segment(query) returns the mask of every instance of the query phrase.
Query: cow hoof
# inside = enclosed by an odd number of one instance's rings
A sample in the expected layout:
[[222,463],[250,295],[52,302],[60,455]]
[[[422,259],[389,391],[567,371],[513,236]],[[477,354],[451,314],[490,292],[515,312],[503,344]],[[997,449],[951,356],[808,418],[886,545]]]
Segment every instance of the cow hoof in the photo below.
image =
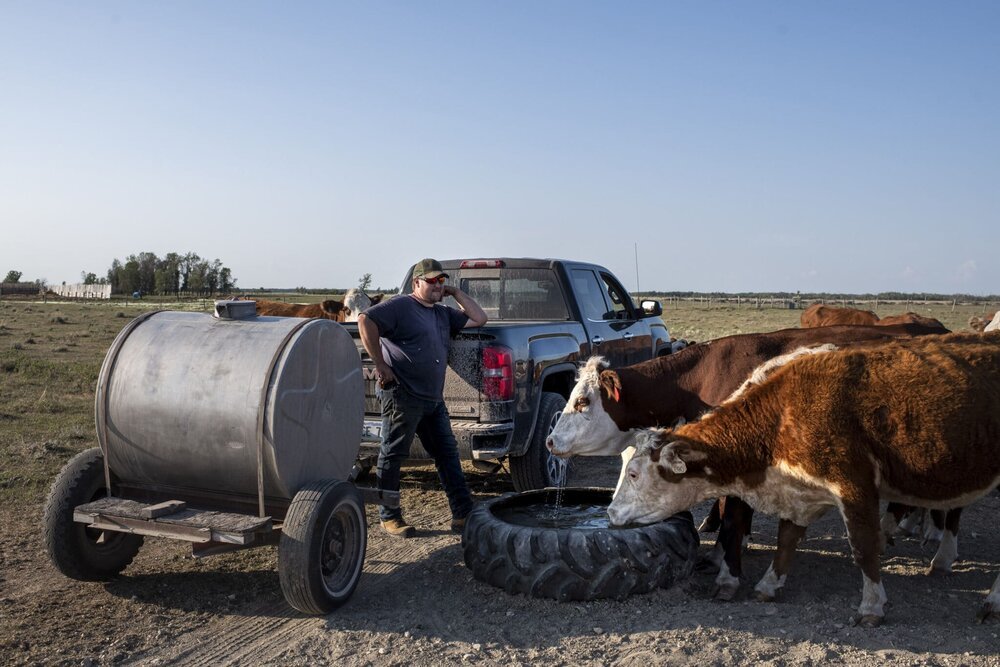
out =
[[883,617],[869,614],[865,615],[856,614],[851,617],[851,625],[872,628],[880,626],[883,621]]
[[774,602],[777,596],[757,590],[755,590],[753,595],[755,600],[762,602]]
[[719,601],[728,602],[734,599],[739,589],[738,583],[731,585],[727,584],[723,585],[717,586],[714,593],[714,599]]

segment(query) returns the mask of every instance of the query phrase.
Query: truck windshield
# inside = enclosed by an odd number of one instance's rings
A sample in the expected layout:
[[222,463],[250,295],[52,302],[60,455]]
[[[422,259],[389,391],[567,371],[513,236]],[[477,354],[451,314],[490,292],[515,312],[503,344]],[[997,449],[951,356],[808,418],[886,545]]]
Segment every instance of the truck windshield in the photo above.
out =
[[[450,282],[457,285],[480,305],[491,320],[569,320],[569,314],[562,290],[553,271],[545,268],[506,268],[497,270],[471,269],[452,271]],[[457,307],[453,299],[449,298],[444,301],[449,305]]]

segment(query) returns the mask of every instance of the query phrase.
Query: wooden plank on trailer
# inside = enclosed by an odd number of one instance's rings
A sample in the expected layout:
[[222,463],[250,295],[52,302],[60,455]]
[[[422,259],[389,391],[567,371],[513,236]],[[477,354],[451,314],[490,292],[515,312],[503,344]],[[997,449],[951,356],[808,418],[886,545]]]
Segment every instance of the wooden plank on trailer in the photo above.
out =
[[[186,508],[154,518],[147,517],[148,510],[168,503],[152,505],[119,498],[107,497],[76,507],[74,513],[74,521],[87,524],[98,529],[174,538],[198,543],[211,541],[223,543],[244,545],[256,542],[256,533],[266,533],[272,530],[271,518],[251,515]],[[170,501],[177,504],[183,501]]]
[[186,509],[187,505],[184,501],[174,500],[164,502],[153,505],[148,505],[140,510],[140,517],[146,519],[159,518]]

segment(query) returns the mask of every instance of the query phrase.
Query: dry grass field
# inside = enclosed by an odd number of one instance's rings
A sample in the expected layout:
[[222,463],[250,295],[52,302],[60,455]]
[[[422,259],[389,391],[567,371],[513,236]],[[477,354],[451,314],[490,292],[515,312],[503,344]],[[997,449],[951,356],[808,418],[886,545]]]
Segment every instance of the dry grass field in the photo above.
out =
[[[998,501],[991,496],[993,527],[977,524],[975,512],[968,512],[967,562],[951,583],[920,578],[927,554],[915,543],[904,546],[889,566],[894,619],[884,628],[865,632],[844,626],[860,580],[843,551],[843,535],[835,519],[803,548],[803,569],[785,604],[762,606],[743,600],[724,606],[709,600],[710,579],[621,602],[568,605],[510,596],[474,581],[462,564],[456,537],[446,531],[447,508],[431,470],[415,470],[403,480],[409,515],[437,527],[405,548],[372,529],[362,585],[346,608],[325,619],[304,619],[291,612],[280,597],[272,547],[194,561],[182,544],[150,539],[121,579],[107,584],[73,582],[56,573],[48,562],[40,538],[41,508],[53,477],[75,453],[97,445],[93,413],[95,383],[106,350],[129,319],[151,309],[208,309],[211,302],[49,303],[4,300],[0,302],[0,566],[0,654],[6,664],[321,664],[438,664],[442,662],[493,664],[679,664],[693,661],[727,665],[750,661],[772,664],[998,664],[997,626],[974,626],[968,621],[995,573],[1000,553],[982,552],[993,535]],[[666,302],[664,317],[675,337],[696,340],[796,326],[801,310],[689,301]],[[879,305],[879,316],[911,311],[937,318],[953,330],[965,330],[970,315],[984,313],[985,306],[910,303]],[[509,490],[509,483],[469,469],[470,483],[478,498]],[[771,552],[766,540],[751,547],[749,568],[765,568]],[[613,461],[607,483],[614,481]],[[766,536],[767,523],[756,526]]]

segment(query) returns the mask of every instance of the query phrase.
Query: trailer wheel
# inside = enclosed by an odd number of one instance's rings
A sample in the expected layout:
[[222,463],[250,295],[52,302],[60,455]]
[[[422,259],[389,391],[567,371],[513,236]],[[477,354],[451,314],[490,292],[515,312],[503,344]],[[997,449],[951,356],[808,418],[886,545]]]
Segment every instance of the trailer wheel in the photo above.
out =
[[539,410],[535,429],[527,450],[522,456],[511,456],[509,460],[513,485],[517,491],[526,491],[543,488],[564,486],[567,475],[568,465],[565,460],[552,455],[545,445],[545,441],[555,426],[566,404],[566,400],[559,394],[552,392],[543,392],[539,404]]
[[76,507],[106,495],[103,454],[99,448],[92,448],[80,453],[68,462],[53,482],[44,510],[44,539],[50,560],[61,573],[70,578],[87,581],[107,580],[118,574],[131,563],[143,543],[142,536],[122,532],[97,530],[73,521],[73,512]]
[[[607,598],[621,600],[628,596],[670,586],[691,574],[697,555],[699,540],[690,512],[682,512],[658,523],[641,526],[585,529],[543,527],[514,523],[504,518],[513,509],[541,508],[555,504],[556,489],[547,489],[517,494],[508,494],[478,504],[468,516],[462,539],[464,561],[476,579],[515,594],[566,601],[585,601]],[[571,488],[564,489],[563,502],[567,505],[608,505],[612,495],[611,489]]]
[[278,550],[278,568],[282,592],[290,605],[303,613],[318,615],[330,612],[348,600],[358,584],[362,571],[367,542],[367,526],[362,497],[352,483],[340,480],[313,482],[296,493],[290,505],[282,527]]

